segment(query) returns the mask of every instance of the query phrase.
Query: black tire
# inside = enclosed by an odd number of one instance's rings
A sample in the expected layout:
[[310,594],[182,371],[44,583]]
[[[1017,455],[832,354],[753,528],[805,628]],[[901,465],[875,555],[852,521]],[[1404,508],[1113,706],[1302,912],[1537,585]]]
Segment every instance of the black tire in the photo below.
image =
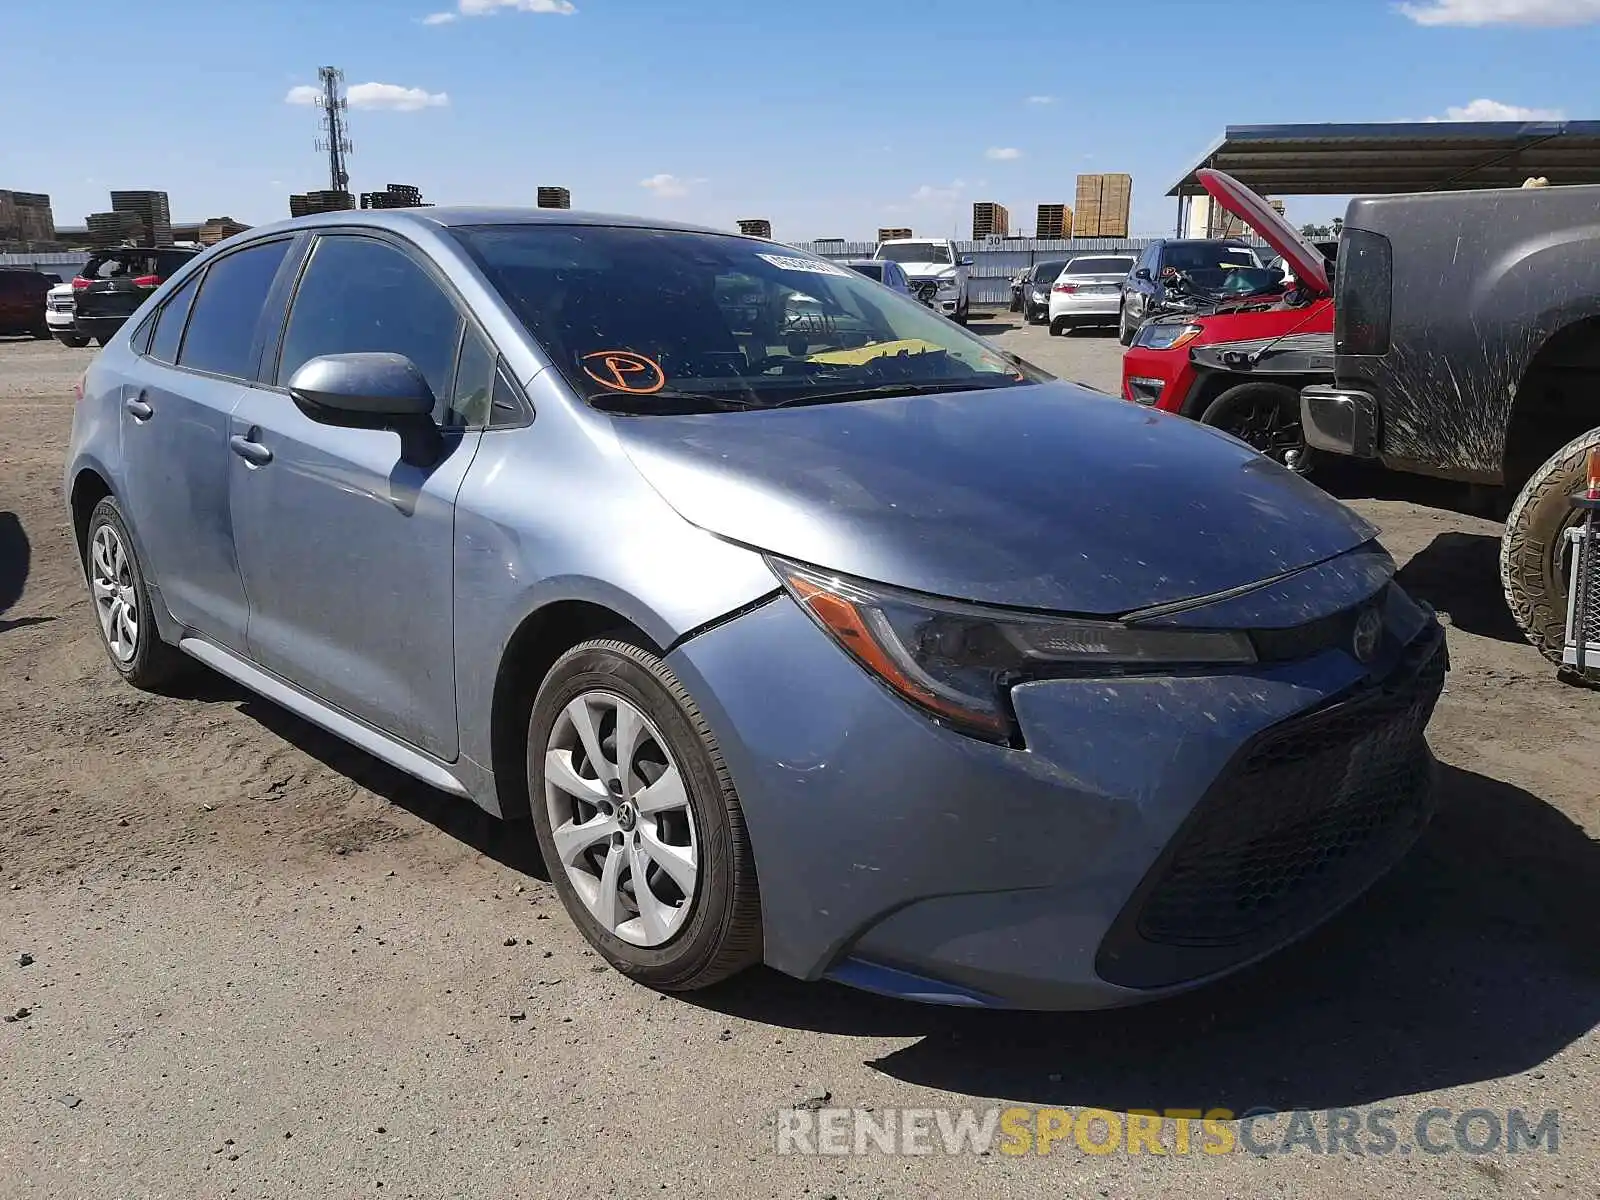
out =
[[[689,991],[712,985],[759,962],[762,954],[761,911],[754,859],[737,794],[714,737],[692,698],[666,665],[650,651],[623,641],[601,640],[582,643],[560,657],[541,684],[529,720],[527,766],[530,806],[540,848],[564,907],[585,938],[620,972],[647,986],[664,991]],[[659,947],[642,947],[620,939],[593,916],[575,890],[556,849],[544,783],[544,754],[557,719],[572,700],[594,690],[621,696],[643,712],[658,729],[683,778],[700,852],[692,909],[680,931]]]
[[1300,422],[1300,397],[1296,390],[1286,385],[1253,380],[1230,387],[1208,404],[1200,417],[1201,423],[1220,429],[1252,445],[1256,450],[1298,474],[1310,473],[1313,457],[1305,443]]
[[1585,487],[1587,455],[1600,446],[1600,428],[1584,433],[1556,452],[1533,473],[1511,506],[1502,540],[1499,563],[1502,586],[1510,612],[1527,638],[1547,659],[1559,664],[1563,655],[1571,563],[1565,532],[1580,520],[1582,512],[1571,505],[1569,497]]
[[63,346],[74,349],[80,349],[86,347],[91,339],[85,335],[56,335],[57,339]]
[[1130,328],[1128,321],[1128,315],[1126,301],[1119,307],[1118,330],[1118,339],[1121,345],[1126,347],[1131,345],[1137,333],[1137,327]]
[[94,337],[95,344],[99,347],[103,348],[108,345],[112,335],[106,335],[100,336],[98,335]]
[[1068,332],[1072,327],[1068,318],[1064,317],[1057,317],[1050,323],[1049,332],[1051,336],[1062,336]]
[[964,327],[968,325],[969,321],[969,306],[964,302],[953,315],[953,320],[959,325]]
[[50,340],[53,336],[53,332],[47,324],[36,328],[32,332],[32,336],[37,340]]
[[[135,545],[115,499],[109,496],[100,500],[91,514],[85,540],[85,577],[91,588],[91,606],[102,643],[113,666],[129,684],[142,690],[161,690],[187,669],[190,661],[183,653],[162,640],[156,622],[147,584]],[[127,587],[133,598],[138,630],[131,657],[122,660],[113,650],[99,619],[99,606],[93,594],[93,568],[91,564],[97,533],[102,526],[109,526],[122,546],[127,562]]]

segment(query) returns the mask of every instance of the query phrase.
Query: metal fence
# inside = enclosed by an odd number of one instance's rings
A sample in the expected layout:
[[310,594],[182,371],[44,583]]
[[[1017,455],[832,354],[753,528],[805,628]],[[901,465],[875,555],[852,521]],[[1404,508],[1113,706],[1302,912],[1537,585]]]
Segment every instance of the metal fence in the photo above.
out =
[[[1096,252],[1140,253],[1156,237],[1131,237],[1127,238],[1007,239],[1000,241],[963,241],[953,243],[956,255],[974,259],[969,272],[969,302],[976,305],[1008,306],[1011,300],[1010,281],[1014,275],[1040,261]],[[871,258],[877,250],[877,242],[822,242],[796,243],[798,248],[833,261]]]
[[0,253],[0,268],[28,268],[59,275],[65,280],[70,279],[87,261],[89,255],[84,252],[26,252],[22,253]]

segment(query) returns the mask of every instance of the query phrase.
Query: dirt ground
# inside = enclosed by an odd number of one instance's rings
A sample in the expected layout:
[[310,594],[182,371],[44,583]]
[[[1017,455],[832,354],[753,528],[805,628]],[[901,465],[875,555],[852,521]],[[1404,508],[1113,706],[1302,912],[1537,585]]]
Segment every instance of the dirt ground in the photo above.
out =
[[[1361,902],[1308,941],[1235,978],[1175,1001],[1114,1013],[1045,1016],[930,1010],[756,971],[701,997],[667,999],[627,983],[587,950],[542,879],[532,843],[216,678],[202,675],[179,696],[145,696],[121,684],[100,649],[67,532],[60,476],[75,379],[91,355],[32,341],[0,341],[0,1013],[0,1197],[447,1196],[1024,1197],[1597,1195],[1600,854],[1600,694],[1567,688],[1512,628],[1494,579],[1497,526],[1453,511],[1453,490],[1371,473],[1336,472],[1327,484],[1382,527],[1409,589],[1449,615],[1454,668],[1431,732],[1442,765],[1442,811],[1415,853]],[[1078,1109],[1395,1109],[1403,1148],[1415,1117],[1432,1106],[1461,1111],[1559,1113],[1559,1144],[1516,1153],[1336,1152],[1087,1155],[1066,1142],[1049,1155],[804,1157],[775,1152],[774,1111],[828,1094],[828,1104],[893,1109],[1010,1103]],[[1114,389],[1119,351],[1112,337],[1051,338],[1000,319],[978,329],[1065,376]]]

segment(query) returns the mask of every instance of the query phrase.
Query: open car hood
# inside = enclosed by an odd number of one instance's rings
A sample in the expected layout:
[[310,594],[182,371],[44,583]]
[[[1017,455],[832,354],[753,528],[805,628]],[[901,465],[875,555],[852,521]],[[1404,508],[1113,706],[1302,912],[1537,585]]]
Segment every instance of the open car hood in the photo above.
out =
[[1259,195],[1226,173],[1207,168],[1197,170],[1197,177],[1208,193],[1229,212],[1248,223],[1270,246],[1288,262],[1300,286],[1321,295],[1332,294],[1324,256],[1314,247]]
[[635,467],[687,521],[727,539],[822,568],[930,594],[989,604],[1073,613],[1115,615],[1258,583],[1341,554],[1375,536],[1374,527],[1317,488],[1247,446],[1208,427],[1062,382],[981,391],[732,413],[613,417],[613,427]]

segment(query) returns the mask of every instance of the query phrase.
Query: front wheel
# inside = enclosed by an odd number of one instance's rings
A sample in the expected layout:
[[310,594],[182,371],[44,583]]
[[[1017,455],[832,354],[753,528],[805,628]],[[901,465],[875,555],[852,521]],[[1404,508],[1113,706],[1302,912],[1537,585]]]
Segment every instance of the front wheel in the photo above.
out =
[[684,992],[713,984],[759,961],[762,947],[760,908],[754,861],[738,797],[714,736],[687,691],[656,655],[626,642],[599,640],[577,646],[558,660],[539,689],[529,721],[527,770],[533,820],[543,856],[562,903],[587,940],[617,969],[646,986]]
[[953,320],[959,325],[964,327],[968,325],[969,321],[969,306],[964,302],[953,315]]
[[1573,546],[1566,533],[1582,519],[1582,511],[1571,505],[1570,496],[1585,489],[1588,453],[1600,447],[1600,428],[1584,433],[1556,452],[1535,471],[1518,495],[1507,518],[1500,553],[1501,582],[1509,609],[1525,636],[1547,659],[1559,664],[1563,656]]
[[1201,423],[1220,429],[1244,441],[1261,453],[1298,474],[1307,474],[1311,467],[1311,455],[1305,443],[1300,421],[1300,399],[1297,391],[1285,385],[1265,382],[1249,382],[1230,387],[1208,405],[1201,416]]
[[107,346],[111,339],[111,335],[98,335],[93,338],[97,346],[103,348]]
[[1126,302],[1119,307],[1118,332],[1119,343],[1125,347],[1131,345],[1136,335],[1137,329],[1129,324],[1129,317]]

